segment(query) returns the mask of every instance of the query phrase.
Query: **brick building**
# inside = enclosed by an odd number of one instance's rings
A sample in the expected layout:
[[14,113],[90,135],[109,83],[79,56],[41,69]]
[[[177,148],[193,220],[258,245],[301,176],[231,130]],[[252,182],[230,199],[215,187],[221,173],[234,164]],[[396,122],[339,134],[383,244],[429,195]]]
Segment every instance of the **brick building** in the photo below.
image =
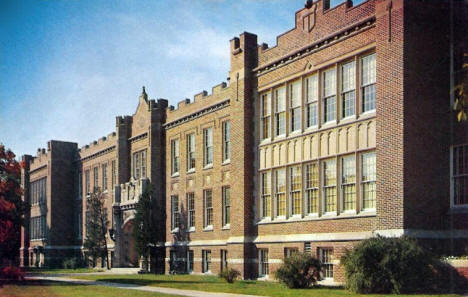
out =
[[[167,108],[166,100],[149,100],[143,89],[136,112],[132,117],[117,117],[116,132],[77,151],[73,160],[75,176],[69,187],[76,187],[75,218],[77,241],[83,236],[86,194],[93,185],[108,190],[108,207],[116,237],[109,240],[114,266],[137,266],[130,236],[134,203],[149,181],[156,188],[159,216],[167,231],[160,235],[155,265],[166,272],[215,273],[227,266],[237,268],[245,278],[268,278],[287,256],[296,251],[309,251],[323,262],[325,281],[342,282],[344,275],[339,263],[340,256],[359,241],[379,234],[385,236],[414,236],[439,253],[451,254],[464,253],[468,247],[468,131],[466,123],[455,122],[450,91],[466,73],[460,71],[467,48],[467,7],[466,2],[382,0],[369,0],[355,6],[349,0],[331,9],[327,0],[309,1],[295,15],[295,27],[279,36],[274,47],[258,43],[256,35],[246,32],[230,41],[230,68],[228,81],[196,95],[193,102],[187,99]],[[25,233],[22,254],[31,266],[32,255],[24,252],[32,245]],[[34,160],[24,174],[26,180],[34,180]]]

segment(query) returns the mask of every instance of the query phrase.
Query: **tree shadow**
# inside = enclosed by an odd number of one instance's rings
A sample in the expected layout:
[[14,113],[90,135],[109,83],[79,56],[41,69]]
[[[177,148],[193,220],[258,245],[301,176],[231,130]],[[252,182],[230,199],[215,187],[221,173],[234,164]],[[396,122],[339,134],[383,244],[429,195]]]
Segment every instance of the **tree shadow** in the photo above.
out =
[[179,214],[179,221],[178,228],[172,232],[172,247],[170,251],[169,270],[170,274],[183,274],[188,273],[188,244],[190,241],[190,234],[188,226],[188,214],[183,204],[181,204]]

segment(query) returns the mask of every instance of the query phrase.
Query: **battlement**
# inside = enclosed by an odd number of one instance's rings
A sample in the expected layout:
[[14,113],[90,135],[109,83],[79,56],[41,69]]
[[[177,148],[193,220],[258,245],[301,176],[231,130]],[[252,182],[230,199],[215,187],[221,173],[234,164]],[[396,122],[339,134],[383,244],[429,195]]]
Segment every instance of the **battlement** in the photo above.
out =
[[187,98],[178,102],[177,104],[177,108],[171,105],[166,110],[167,121],[171,121],[185,115],[193,112],[197,110],[217,103],[228,99],[229,95],[229,87],[225,81],[219,84],[212,87],[211,95],[205,90],[195,95],[193,101]]
[[104,136],[88,144],[81,147],[78,151],[80,154],[80,158],[82,158],[86,157],[95,153],[109,148],[116,145],[117,141],[117,137],[116,132],[112,132],[105,136]]
[[[276,37],[276,46],[270,47],[264,43],[258,46],[258,55],[259,63],[257,69],[284,63],[283,59],[294,54],[308,46],[334,36],[349,27],[375,16],[375,10],[376,0],[368,0],[355,6],[351,0],[345,0],[340,4],[330,9],[330,0],[319,0],[317,1],[306,1],[305,7],[295,13],[295,26],[296,27]],[[292,44],[289,40],[296,40]]]

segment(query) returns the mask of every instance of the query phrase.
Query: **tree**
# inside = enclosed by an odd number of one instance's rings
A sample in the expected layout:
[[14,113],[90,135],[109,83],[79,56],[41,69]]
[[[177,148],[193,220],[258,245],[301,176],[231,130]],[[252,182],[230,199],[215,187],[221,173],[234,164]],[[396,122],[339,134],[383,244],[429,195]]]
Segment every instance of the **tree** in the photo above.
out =
[[108,251],[106,237],[109,223],[107,214],[107,210],[105,207],[105,196],[99,188],[95,188],[93,193],[87,199],[87,207],[86,236],[84,246],[88,250],[88,255],[92,257],[94,266],[97,258],[106,259],[106,264],[108,270],[110,268],[108,256]]
[[0,144],[0,267],[6,261],[13,261],[17,256],[20,245],[20,238],[21,226],[24,226],[24,220],[23,216],[28,209],[29,205],[21,199],[22,192],[20,184],[21,176],[21,166],[15,159],[15,154],[10,150],[5,150],[4,146]]
[[154,204],[154,200],[152,199],[153,193],[151,185],[149,185],[145,191],[140,195],[139,200],[136,204],[135,209],[134,223],[133,236],[135,240],[135,248],[140,258],[143,258],[143,270],[147,271],[148,263],[151,247],[156,244],[156,233],[158,229],[158,225],[153,215]]
[[[454,109],[457,113],[457,118],[459,122],[463,121],[467,121],[468,117],[468,95],[466,94],[465,87],[468,82],[468,76],[467,78],[468,68],[468,63],[464,63],[462,66],[461,73],[463,76],[461,80],[460,84],[456,85],[453,90],[455,98]],[[468,57],[468,53],[464,53],[464,57]]]

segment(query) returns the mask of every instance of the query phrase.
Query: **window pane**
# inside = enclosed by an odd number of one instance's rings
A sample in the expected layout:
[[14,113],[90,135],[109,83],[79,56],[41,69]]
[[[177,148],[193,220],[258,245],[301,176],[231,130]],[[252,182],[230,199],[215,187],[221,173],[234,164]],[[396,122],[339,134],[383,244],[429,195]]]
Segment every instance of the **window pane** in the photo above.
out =
[[331,96],[336,95],[336,70],[333,68],[323,72],[324,84],[323,82],[324,90],[324,97],[328,97]]
[[307,96],[306,94],[307,100],[306,98],[307,102],[314,102],[318,100],[318,75],[316,74],[306,78],[306,88]]

